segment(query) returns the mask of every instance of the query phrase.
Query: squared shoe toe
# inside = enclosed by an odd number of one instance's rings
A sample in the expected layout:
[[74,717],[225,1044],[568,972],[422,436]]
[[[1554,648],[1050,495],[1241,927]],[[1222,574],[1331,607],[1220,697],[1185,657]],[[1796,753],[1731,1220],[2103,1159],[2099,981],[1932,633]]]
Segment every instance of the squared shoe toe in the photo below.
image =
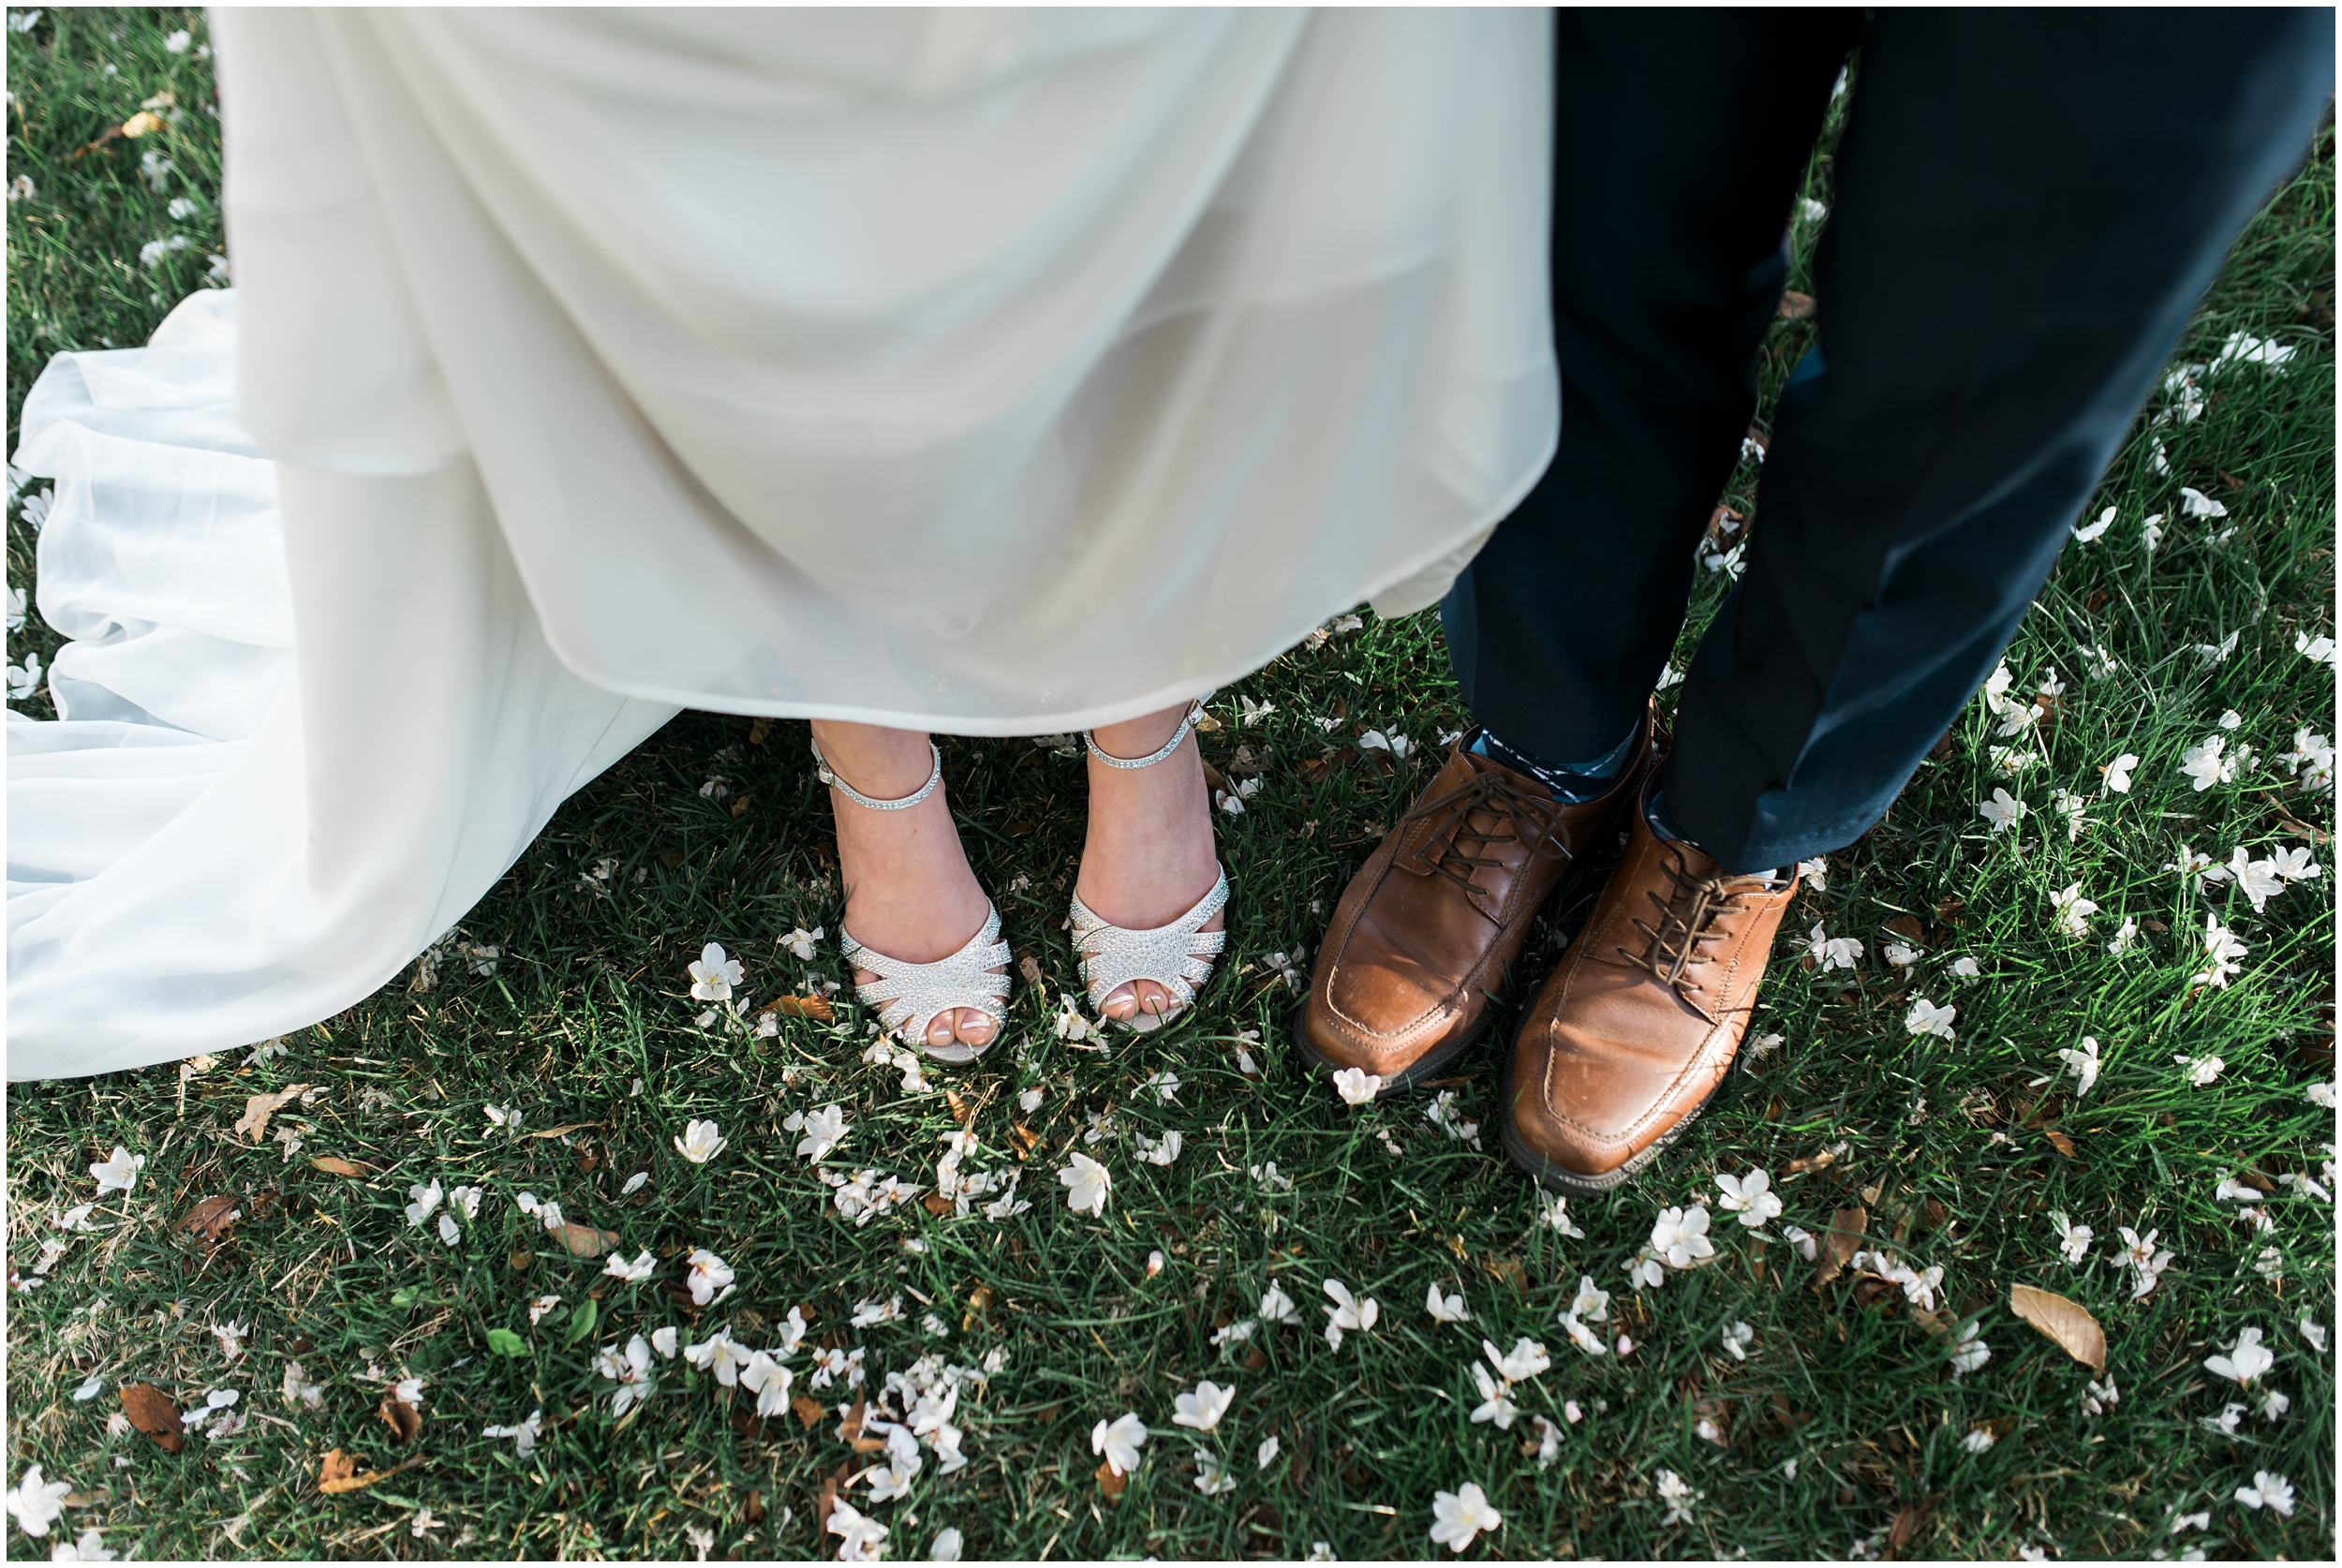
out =
[[1795,881],[1731,875],[1688,842],[1660,840],[1638,807],[1630,820],[1628,846],[1584,929],[1527,1010],[1509,1056],[1501,1102],[1504,1144],[1509,1155],[1544,1186],[1576,1193],[1600,1192],[1626,1181],[1682,1133],[1719,1087],[1738,1050]]
[[1322,1072],[1354,1068],[1380,1077],[1386,1095],[1434,1074],[1481,1037],[1509,966],[1518,958],[1537,911],[1578,857],[1609,842],[1621,811],[1637,794],[1651,752],[1649,718],[1617,785],[1593,801],[1564,806],[1537,779],[1466,749],[1472,736],[1461,737],[1409,814],[1385,838],[1344,891],[1318,956],[1298,1034],[1302,1055]]

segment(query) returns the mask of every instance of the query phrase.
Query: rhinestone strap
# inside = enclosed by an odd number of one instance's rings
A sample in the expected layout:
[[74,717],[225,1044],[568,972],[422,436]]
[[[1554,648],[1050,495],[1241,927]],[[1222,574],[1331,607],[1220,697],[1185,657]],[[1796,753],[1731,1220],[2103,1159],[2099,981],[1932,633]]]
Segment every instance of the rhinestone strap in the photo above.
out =
[[1177,749],[1204,711],[1202,702],[1198,700],[1193,703],[1170,739],[1155,752],[1142,759],[1126,759],[1114,756],[1103,750],[1095,740],[1093,731],[1083,731],[1082,736],[1089,755],[1111,767],[1125,771],[1147,768],[1165,760]]
[[905,1044],[925,1050],[938,1059],[956,1063],[972,1059],[983,1049],[957,1043],[942,1049],[929,1045],[925,1036],[936,1014],[953,1008],[971,1008],[984,1013],[995,1022],[994,1043],[1004,1030],[1009,982],[1005,972],[992,972],[996,966],[1004,967],[1012,954],[1009,945],[999,940],[1001,919],[996,907],[988,905],[985,926],[956,953],[933,963],[917,964],[894,958],[866,947],[841,927],[841,952],[851,968],[872,971],[882,978],[855,988],[863,1004],[881,1007],[881,1024]]
[[[1164,926],[1137,931],[1119,927],[1098,916],[1075,894],[1071,902],[1071,927],[1093,1012],[1102,1010],[1104,998],[1120,986],[1142,979],[1154,981],[1171,994],[1174,1005],[1160,1016],[1164,1023],[1194,1000],[1197,987],[1208,979],[1213,968],[1212,958],[1223,950],[1226,931],[1204,931],[1199,928],[1225,906],[1230,889],[1223,869],[1220,869],[1213,887],[1188,911]],[[1135,1013],[1130,1026],[1143,1032],[1162,1025],[1141,1025]]]
[[891,800],[881,800],[866,795],[842,779],[830,769],[817,741],[809,742],[817,764],[817,776],[824,785],[837,789],[857,805],[872,810],[892,811],[906,809],[922,802],[938,787],[941,779],[940,748],[931,739],[930,747],[933,763],[929,777],[918,791],[908,796]]

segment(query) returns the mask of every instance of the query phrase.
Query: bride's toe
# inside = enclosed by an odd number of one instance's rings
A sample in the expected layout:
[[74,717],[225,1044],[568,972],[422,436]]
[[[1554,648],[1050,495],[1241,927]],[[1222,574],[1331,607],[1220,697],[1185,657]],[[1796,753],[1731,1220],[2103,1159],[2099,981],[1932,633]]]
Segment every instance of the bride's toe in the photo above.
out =
[[980,1049],[989,1044],[996,1036],[997,1027],[990,1016],[979,1010],[964,1008],[957,1010],[953,1032],[960,1043]]
[[1138,1010],[1139,1002],[1137,984],[1126,983],[1110,993],[1102,1004],[1100,1010],[1103,1016],[1117,1021],[1128,1021]]

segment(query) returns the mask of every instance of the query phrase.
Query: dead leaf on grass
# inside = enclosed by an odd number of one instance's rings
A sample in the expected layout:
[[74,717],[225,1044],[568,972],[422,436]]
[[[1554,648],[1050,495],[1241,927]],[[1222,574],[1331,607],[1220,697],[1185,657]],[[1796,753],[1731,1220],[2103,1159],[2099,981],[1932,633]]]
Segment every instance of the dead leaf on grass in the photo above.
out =
[[527,1133],[526,1137],[533,1139],[550,1139],[572,1132],[600,1126],[599,1122],[566,1124]]
[[1109,1462],[1102,1460],[1096,1470],[1095,1476],[1101,1494],[1110,1501],[1119,1500],[1127,1487],[1128,1478],[1126,1474],[1115,1471]]
[[319,1487],[320,1492],[330,1495],[336,1495],[368,1487],[426,1461],[427,1456],[418,1455],[388,1470],[358,1472],[357,1466],[363,1457],[348,1455],[338,1448],[329,1452],[322,1459]]
[[1860,1246],[1867,1226],[1868,1213],[1862,1206],[1834,1210],[1830,1232],[1822,1237],[1816,1259],[1816,1287],[1829,1284],[1839,1277]]
[[364,1174],[359,1166],[338,1157],[325,1156],[312,1159],[309,1162],[313,1168],[327,1174],[347,1176],[359,1176]]
[[963,1334],[969,1332],[989,1309],[996,1298],[996,1293],[989,1284],[979,1283],[970,1294],[961,1326]]
[[920,1201],[929,1213],[940,1218],[951,1214],[955,1206],[954,1201],[939,1192],[930,1191]]
[[119,1394],[124,1412],[134,1427],[154,1438],[166,1452],[175,1454],[184,1448],[184,1427],[180,1411],[172,1399],[150,1383],[138,1383],[122,1385]]
[[822,1022],[831,1022],[835,1016],[834,1007],[826,998],[813,996],[782,995],[758,1011],[784,1017],[808,1018]]
[[2079,1362],[2104,1375],[2107,1344],[2101,1326],[2084,1308],[2064,1296],[2023,1284],[2011,1286],[2010,1309]]
[[1776,317],[1785,320],[1802,319],[1814,316],[1817,303],[1812,295],[1791,289],[1785,289],[1777,305]]
[[2075,1158],[2077,1154],[2077,1146],[2072,1138],[2058,1129],[2043,1129],[2043,1135],[2063,1157],[2069,1159]]
[[1020,957],[1018,964],[1019,972],[1029,984],[1045,990],[1045,983],[1039,964],[1033,954],[1028,954]]
[[1825,1170],[1835,1162],[1836,1157],[1833,1152],[1826,1150],[1815,1155],[1793,1159],[1786,1168],[1786,1174],[1794,1176]]
[[167,127],[168,123],[162,117],[149,111],[141,111],[124,122],[120,128],[123,136],[135,139]]
[[378,1409],[378,1414],[393,1431],[400,1444],[411,1443],[420,1434],[422,1426],[420,1413],[410,1404],[393,1397],[384,1399]]
[[215,1247],[225,1240],[230,1226],[243,1215],[234,1198],[217,1194],[200,1201],[181,1219],[175,1228],[182,1231],[194,1231]]
[[591,1258],[600,1256],[621,1239],[617,1233],[600,1230],[593,1226],[574,1221],[565,1221],[554,1235],[568,1252],[574,1256]]
[[852,1464],[850,1460],[823,1478],[818,1489],[815,1506],[814,1528],[817,1540],[822,1538],[826,1531],[827,1521],[838,1501],[840,1491],[852,1472]]
[[808,1432],[821,1422],[826,1413],[820,1402],[806,1395],[800,1394],[792,1398],[791,1408]]
[[247,1098],[244,1114],[234,1125],[233,1132],[256,1144],[263,1139],[270,1118],[274,1112],[296,1098],[311,1086],[304,1084],[296,1084],[279,1093],[253,1095]]

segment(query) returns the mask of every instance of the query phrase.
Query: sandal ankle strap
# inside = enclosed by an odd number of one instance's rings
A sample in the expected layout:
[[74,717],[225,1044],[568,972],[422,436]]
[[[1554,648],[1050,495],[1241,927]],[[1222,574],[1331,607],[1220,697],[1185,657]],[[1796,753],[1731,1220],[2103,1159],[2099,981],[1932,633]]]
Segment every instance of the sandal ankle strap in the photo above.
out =
[[940,747],[930,740],[932,766],[928,779],[914,793],[893,800],[882,800],[865,795],[834,773],[815,740],[809,743],[817,763],[817,776],[824,785],[837,789],[856,804],[866,808],[881,811],[897,811],[916,806],[932,793],[941,781]]
[[1082,738],[1089,755],[1112,768],[1128,771],[1147,768],[1166,760],[1177,749],[1205,711],[1200,699],[1193,702],[1172,736],[1158,750],[1142,759],[1119,758],[1104,751],[1097,743],[1091,731],[1082,731]]

